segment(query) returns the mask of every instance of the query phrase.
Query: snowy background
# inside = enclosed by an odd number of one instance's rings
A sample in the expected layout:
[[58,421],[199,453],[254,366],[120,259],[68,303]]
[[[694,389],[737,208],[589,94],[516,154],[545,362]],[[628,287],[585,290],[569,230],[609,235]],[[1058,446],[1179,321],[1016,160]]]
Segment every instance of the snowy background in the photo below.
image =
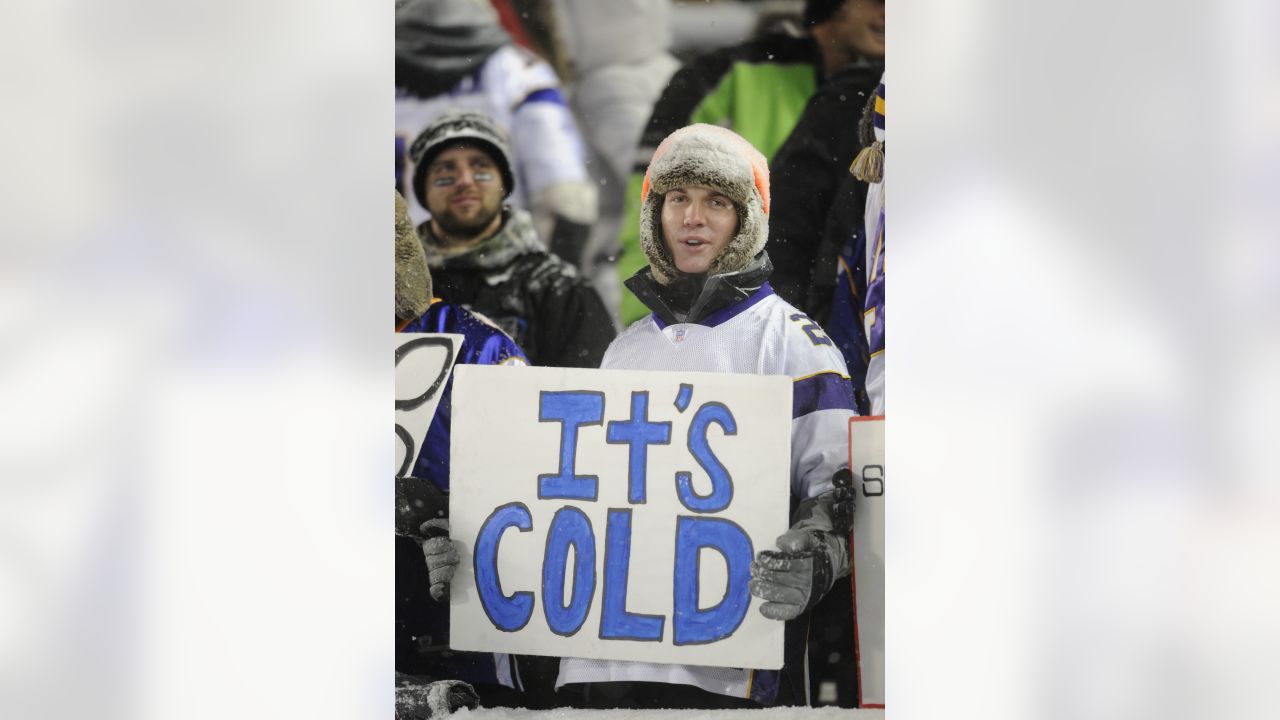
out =
[[[392,277],[385,239],[391,230],[392,2],[266,2],[52,1],[4,6],[0,277],[0,718],[391,718],[391,483],[384,483],[393,378],[385,346]],[[1280,191],[1280,6],[1272,0],[1228,0],[1185,7],[1161,2],[894,1],[888,11],[893,98],[894,351],[888,374],[895,415],[887,440],[898,483],[888,510],[888,695],[894,718],[1271,718],[1280,666],[1280,466],[1275,449],[1280,388]],[[796,710],[806,718],[855,714]]]

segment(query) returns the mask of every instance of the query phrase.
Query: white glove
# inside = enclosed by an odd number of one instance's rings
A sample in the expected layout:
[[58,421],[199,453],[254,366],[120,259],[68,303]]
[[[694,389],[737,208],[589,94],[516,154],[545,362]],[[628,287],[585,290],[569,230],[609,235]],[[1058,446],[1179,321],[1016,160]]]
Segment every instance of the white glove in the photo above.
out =
[[423,523],[420,528],[424,539],[422,546],[429,576],[431,597],[437,601],[442,601],[448,597],[450,584],[460,558],[454,543],[449,536],[449,525],[447,519],[434,519]]

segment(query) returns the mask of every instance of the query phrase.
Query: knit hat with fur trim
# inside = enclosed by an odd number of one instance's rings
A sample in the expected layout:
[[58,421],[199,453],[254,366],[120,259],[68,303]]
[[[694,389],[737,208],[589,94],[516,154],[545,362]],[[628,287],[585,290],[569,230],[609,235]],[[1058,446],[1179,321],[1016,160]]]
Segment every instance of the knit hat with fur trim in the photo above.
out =
[[508,136],[491,117],[483,113],[465,110],[450,110],[443,114],[424,129],[410,145],[409,155],[414,167],[412,182],[412,190],[422,207],[427,207],[424,189],[427,169],[436,156],[452,145],[464,142],[479,146],[487,152],[498,166],[504,185],[504,198],[510,196],[516,186],[510,159],[511,155]]
[[665,193],[674,189],[692,186],[704,186],[718,191],[734,202],[738,217],[737,232],[708,268],[708,275],[736,272],[746,267],[765,247],[768,236],[769,190],[769,173],[767,160],[751,143],[727,128],[705,124],[694,124],[672,132],[657,148],[650,162],[643,182],[640,227],[641,246],[648,257],[653,278],[665,286],[681,275],[663,241],[661,216]]

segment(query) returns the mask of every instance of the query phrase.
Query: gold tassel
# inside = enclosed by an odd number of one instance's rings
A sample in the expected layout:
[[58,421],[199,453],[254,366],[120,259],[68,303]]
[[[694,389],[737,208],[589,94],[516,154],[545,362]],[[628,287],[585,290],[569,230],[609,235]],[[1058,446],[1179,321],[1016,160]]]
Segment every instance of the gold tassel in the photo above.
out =
[[858,179],[868,183],[880,182],[883,178],[883,164],[884,160],[883,141],[877,140],[870,145],[862,149],[851,164],[849,171]]

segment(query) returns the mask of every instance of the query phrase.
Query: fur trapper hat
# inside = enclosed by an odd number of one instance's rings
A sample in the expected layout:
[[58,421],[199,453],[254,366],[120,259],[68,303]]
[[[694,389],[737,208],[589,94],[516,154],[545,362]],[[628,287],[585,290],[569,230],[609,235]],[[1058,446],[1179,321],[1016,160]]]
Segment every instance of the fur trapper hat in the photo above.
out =
[[768,216],[770,203],[768,163],[762,154],[744,138],[726,128],[705,124],[694,124],[675,131],[658,146],[650,162],[643,182],[640,227],[641,245],[648,258],[654,279],[666,286],[680,275],[663,241],[661,216],[665,193],[674,189],[691,186],[705,186],[723,194],[735,203],[738,217],[737,233],[710,265],[708,275],[741,271],[765,248],[768,235]]
[[432,281],[421,243],[410,219],[406,201],[399,192],[395,192],[395,313],[397,320],[413,320],[424,314],[432,303],[433,291]]

